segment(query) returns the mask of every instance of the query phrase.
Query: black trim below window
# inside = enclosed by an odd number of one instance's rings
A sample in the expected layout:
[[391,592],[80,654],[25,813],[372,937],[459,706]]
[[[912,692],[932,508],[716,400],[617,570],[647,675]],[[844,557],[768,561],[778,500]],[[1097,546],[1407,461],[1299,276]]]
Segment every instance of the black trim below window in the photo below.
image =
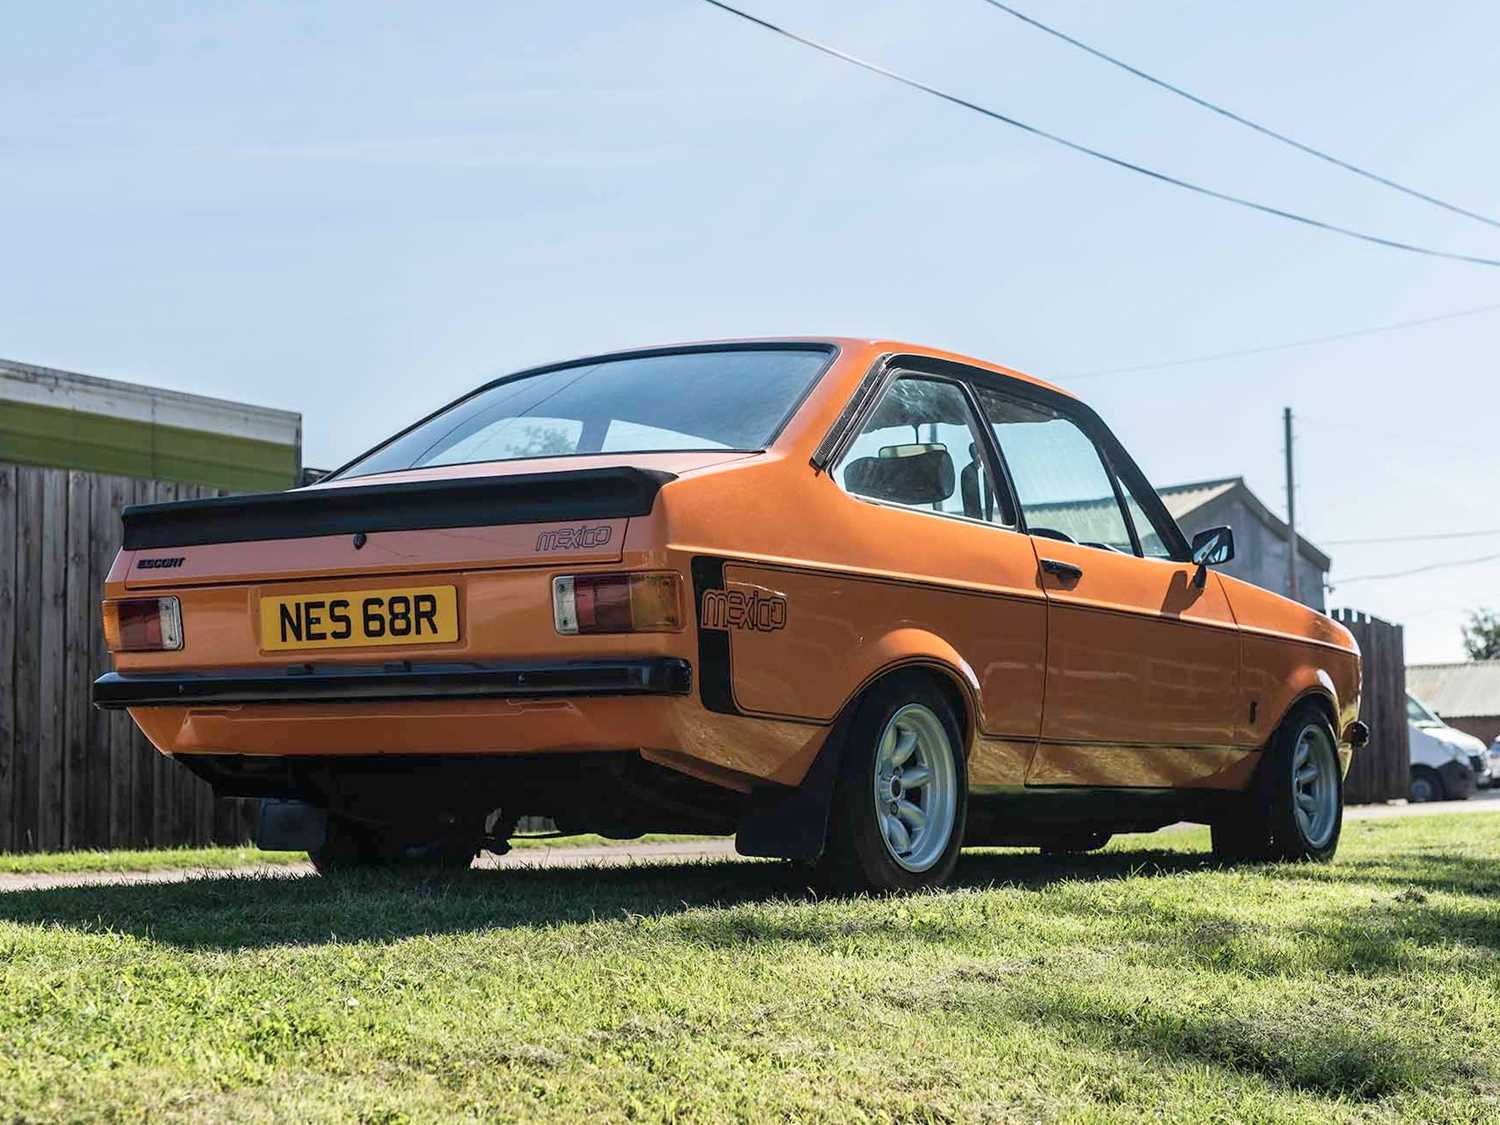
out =
[[683,695],[691,691],[692,667],[687,661],[675,658],[570,662],[547,664],[487,663],[421,663],[397,662],[381,665],[296,665],[281,669],[242,668],[180,673],[108,673],[93,682],[93,705],[106,710],[135,707],[234,704],[361,703],[462,698],[528,698],[569,696]]
[[672,473],[628,467],[485,476],[222,497],[127,507],[122,513],[126,550],[300,538],[341,534],[617,518],[648,515],[663,484],[676,478]]

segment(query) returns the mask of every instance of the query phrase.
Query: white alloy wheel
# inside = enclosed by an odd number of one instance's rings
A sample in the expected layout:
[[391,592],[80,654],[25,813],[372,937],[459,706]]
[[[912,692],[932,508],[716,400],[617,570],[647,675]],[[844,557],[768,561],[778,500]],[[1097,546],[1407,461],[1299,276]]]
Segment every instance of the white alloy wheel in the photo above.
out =
[[920,703],[909,703],[892,714],[879,740],[872,795],[881,836],[893,860],[908,872],[919,873],[930,869],[943,857],[951,841],[958,812],[959,784],[954,750],[944,723],[934,711]]
[[1292,754],[1292,791],[1294,812],[1299,829],[1307,845],[1315,849],[1326,847],[1333,835],[1339,822],[1340,785],[1338,756],[1329,739],[1326,726],[1320,723],[1303,726]]

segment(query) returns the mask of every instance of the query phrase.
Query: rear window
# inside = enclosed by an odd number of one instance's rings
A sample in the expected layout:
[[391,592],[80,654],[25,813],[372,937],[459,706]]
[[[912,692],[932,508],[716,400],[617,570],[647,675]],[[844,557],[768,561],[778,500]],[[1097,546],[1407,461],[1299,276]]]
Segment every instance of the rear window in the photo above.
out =
[[480,390],[375,450],[337,474],[350,477],[433,466],[594,453],[699,450],[761,450],[769,444],[833,356],[827,349],[764,348],[676,353],[609,360],[505,379]]

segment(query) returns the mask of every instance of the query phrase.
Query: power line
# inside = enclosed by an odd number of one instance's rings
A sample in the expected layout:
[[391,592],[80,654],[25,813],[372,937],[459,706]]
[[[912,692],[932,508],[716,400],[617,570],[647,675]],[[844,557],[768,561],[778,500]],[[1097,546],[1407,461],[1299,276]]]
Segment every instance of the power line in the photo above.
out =
[[1372,327],[1272,344],[1198,355],[1171,360],[1139,364],[1055,376],[1062,379],[1078,380],[1172,368],[1226,360],[1343,341],[1356,338],[1388,333],[1461,318],[1500,311],[1500,303],[1492,303],[1428,317],[1413,319]]
[[1320,539],[1321,544],[1331,546],[1367,544],[1381,544],[1423,541],[1421,542],[1486,537],[1500,535],[1500,528],[1494,529],[1426,534],[1324,540]]
[[802,45],[999,122],[1104,162],[1189,191],[1307,226],[1378,245],[1426,256],[1500,268],[1500,259],[1444,251],[1370,234],[1237,196],[1175,177],[1089,147],[1014,118],[793,32],[718,0],[703,0],[708,4]]
[[1202,98],[1087,44],[998,0],[985,0],[989,4],[1027,24],[1212,112],[1310,155],[1377,183],[1447,210],[1495,227],[1500,227],[1500,221],[1443,200],[1402,184],[1262,125],[1224,107]]
[[1356,582],[1380,580],[1405,577],[1437,570],[1470,566],[1500,560],[1500,552],[1473,558],[1435,563],[1406,570],[1376,574],[1363,575],[1347,578],[1335,578],[1331,580],[1333,585],[1337,587]]

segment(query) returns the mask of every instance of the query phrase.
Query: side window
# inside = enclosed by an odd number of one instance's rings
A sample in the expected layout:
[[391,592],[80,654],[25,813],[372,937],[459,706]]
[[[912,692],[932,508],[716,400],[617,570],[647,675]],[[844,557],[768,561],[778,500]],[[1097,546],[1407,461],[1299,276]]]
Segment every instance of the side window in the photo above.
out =
[[1135,552],[1109,471],[1093,440],[1070,419],[1044,406],[1014,399],[980,387],[977,394],[1007,464],[1030,534],[1131,554]]
[[1144,556],[1149,558],[1172,559],[1170,544],[1172,540],[1148,515],[1143,506],[1138,502],[1136,493],[1122,474],[1119,478],[1126,505]]
[[834,478],[854,495],[929,511],[1009,526],[1015,522],[1009,511],[1008,497],[997,492],[986,468],[980,438],[966,397],[955,383],[906,375],[890,385],[862,430],[834,471]]

